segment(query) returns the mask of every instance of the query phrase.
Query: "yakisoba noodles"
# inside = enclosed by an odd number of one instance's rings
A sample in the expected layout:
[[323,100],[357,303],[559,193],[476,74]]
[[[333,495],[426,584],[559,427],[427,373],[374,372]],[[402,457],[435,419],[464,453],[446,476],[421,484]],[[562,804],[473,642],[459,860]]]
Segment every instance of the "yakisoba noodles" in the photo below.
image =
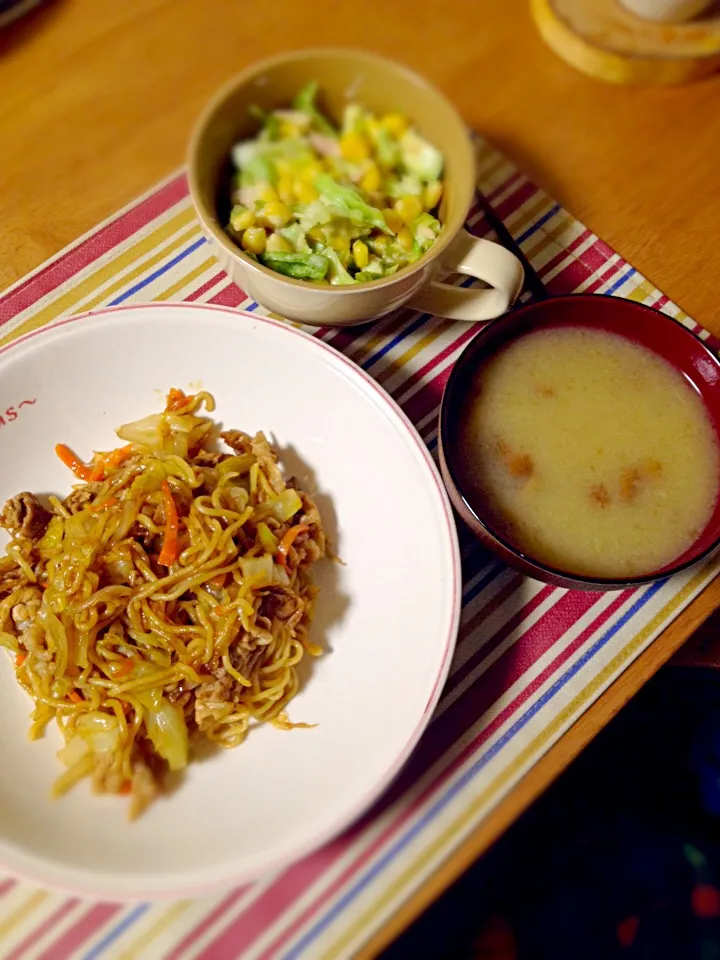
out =
[[35,740],[54,717],[66,741],[59,755],[66,768],[54,785],[57,796],[88,776],[96,792],[131,795],[130,815],[137,815],[161,788],[165,771],[185,768],[192,739],[203,736],[225,748],[240,745],[253,721],[267,721],[285,729],[291,727],[284,710],[298,689],[297,666],[304,656],[322,652],[307,639],[315,595],[309,568],[325,555],[325,538],[317,508],[310,497],[282,475],[275,455],[262,432],[253,437],[234,430],[219,434],[228,451],[214,452],[218,439],[213,421],[199,413],[214,410],[214,400],[207,392],[189,396],[173,388],[164,411],[123,427],[117,433],[126,445],[82,463],[64,444],[56,452],[82,482],[64,501],[51,497],[49,511],[27,492],[7,502],[0,520],[13,539],[0,563],[0,642],[14,654],[17,679],[34,701],[30,737]]

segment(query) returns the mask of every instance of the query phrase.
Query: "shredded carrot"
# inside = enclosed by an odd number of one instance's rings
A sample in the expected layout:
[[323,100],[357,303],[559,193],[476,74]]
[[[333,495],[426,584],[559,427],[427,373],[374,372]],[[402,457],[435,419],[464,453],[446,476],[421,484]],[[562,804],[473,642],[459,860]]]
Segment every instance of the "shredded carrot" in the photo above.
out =
[[186,395],[182,390],[175,388],[171,388],[167,396],[166,407],[166,412],[173,412],[187,405],[195,399],[194,395]]
[[211,585],[217,588],[221,588],[225,585],[227,574],[223,573],[212,578],[209,582]]
[[100,478],[96,475],[97,467],[85,464],[64,444],[57,444],[55,448],[56,453],[66,467],[67,466],[81,481],[88,482]]
[[132,785],[130,781],[126,781],[122,786],[119,791],[120,795],[126,796],[130,794],[132,790]]
[[27,653],[21,652],[16,654],[15,660],[15,664],[17,668],[21,667],[25,662],[27,658]]
[[219,605],[213,608],[213,612],[216,617],[221,617],[225,615],[225,608],[223,605]]
[[122,660],[116,661],[118,668],[114,671],[113,679],[122,678],[131,672],[135,665],[133,658],[123,658]]
[[75,690],[72,690],[69,695],[69,699],[75,703],[80,703],[84,702],[84,698]]
[[117,505],[120,501],[115,497],[110,497],[98,503],[90,505],[88,509],[90,512],[97,513],[105,510]]
[[289,529],[283,537],[278,548],[277,555],[278,562],[284,567],[287,562],[287,556],[291,546],[298,535],[309,530],[308,524],[297,524]]
[[106,453],[96,455],[96,470],[102,474],[96,479],[101,479],[109,470],[113,470],[122,465],[126,459],[134,453],[134,447],[131,443]]
[[164,495],[165,517],[165,527],[162,548],[157,561],[162,565],[170,567],[177,559],[178,549],[178,532],[179,524],[177,511],[170,487],[166,479],[160,484]]

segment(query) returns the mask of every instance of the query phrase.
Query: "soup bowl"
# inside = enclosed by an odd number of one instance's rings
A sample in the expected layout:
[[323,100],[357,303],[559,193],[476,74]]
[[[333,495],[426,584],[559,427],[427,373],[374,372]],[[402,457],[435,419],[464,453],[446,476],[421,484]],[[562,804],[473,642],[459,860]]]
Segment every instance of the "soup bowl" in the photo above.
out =
[[[188,172],[190,194],[206,237],[221,266],[248,295],[287,318],[313,325],[347,326],[380,317],[407,303],[417,309],[453,319],[472,321],[487,320],[503,314],[519,294],[524,274],[517,257],[498,244],[473,236],[463,228],[476,188],[475,150],[461,116],[440,91],[402,65],[370,53],[348,49],[318,49],[286,53],[250,66],[217,94],[198,121],[189,149]],[[250,109],[254,107],[267,111],[289,105],[302,87],[313,80],[319,84],[322,110],[337,125],[348,102],[359,103],[378,114],[399,111],[444,154],[444,189],[439,214],[443,230],[430,248],[414,264],[375,281],[339,286],[293,279],[268,269],[234,243],[225,231],[230,209],[230,153],[236,142],[254,136],[259,126]],[[460,272],[484,281],[485,287],[466,288],[442,282],[442,276]]]
[[671,563],[642,575],[630,577],[593,577],[554,567],[525,552],[495,528],[488,509],[473,492],[463,468],[461,423],[477,372],[497,351],[522,336],[531,332],[567,327],[581,327],[620,335],[651,351],[671,364],[700,396],[717,439],[720,444],[720,362],[701,340],[679,322],[642,304],[616,297],[593,295],[568,295],[526,305],[486,325],[468,345],[456,363],[445,387],[440,414],[439,449],[442,474],[455,509],[482,543],[508,563],[529,576],[556,586],[589,590],[615,590],[647,583],[670,576],[705,558],[720,545],[720,502],[716,502],[710,519],[697,539]]

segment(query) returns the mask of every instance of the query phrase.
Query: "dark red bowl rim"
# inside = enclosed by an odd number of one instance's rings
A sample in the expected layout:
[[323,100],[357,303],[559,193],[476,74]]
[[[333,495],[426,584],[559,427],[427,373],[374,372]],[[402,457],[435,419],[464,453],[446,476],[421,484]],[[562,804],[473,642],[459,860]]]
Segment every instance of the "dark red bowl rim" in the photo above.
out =
[[[666,579],[694,566],[712,554],[720,545],[720,533],[704,550],[676,565],[635,577],[620,578],[587,576],[549,565],[524,552],[501,535],[480,516],[465,494],[444,439],[451,435],[448,419],[452,411],[459,408],[461,400],[454,395],[461,378],[477,353],[482,351],[484,338],[499,325],[508,320],[543,309],[558,301],[577,300],[594,300],[604,298],[632,306],[633,310],[644,311],[679,328],[696,342],[720,373],[720,360],[693,331],[671,316],[639,302],[603,294],[580,294],[561,295],[529,303],[488,322],[466,346],[454,364],[444,389],[439,416],[439,442],[442,455],[442,468],[446,471],[455,491],[472,517],[491,539],[495,540],[507,551],[538,570],[567,582],[573,581],[588,586],[597,585],[599,589],[641,586]],[[716,430],[719,442],[720,433]]]

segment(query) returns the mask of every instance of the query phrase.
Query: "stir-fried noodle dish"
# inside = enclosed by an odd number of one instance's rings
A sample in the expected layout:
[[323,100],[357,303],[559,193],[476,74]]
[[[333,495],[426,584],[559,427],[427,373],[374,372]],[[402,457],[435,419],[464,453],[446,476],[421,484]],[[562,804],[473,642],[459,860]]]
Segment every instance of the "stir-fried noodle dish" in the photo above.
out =
[[62,443],[55,451],[81,482],[63,501],[50,497],[48,509],[29,493],[20,493],[5,505],[0,521],[12,538],[0,563],[0,642],[13,653],[17,679],[34,701],[30,738],[38,738],[54,717],[66,742],[58,756],[66,768],[52,788],[57,796],[88,776],[95,792],[130,795],[130,816],[136,815],[161,791],[165,774],[187,766],[191,742],[203,737],[225,748],[241,744],[253,722],[267,721],[286,730],[293,726],[284,711],[298,688],[297,666],[305,655],[316,656],[322,651],[307,639],[315,595],[310,567],[325,555],[325,537],[314,501],[281,473],[275,454],[262,432],[253,437],[233,429],[218,434],[215,422],[201,413],[215,408],[208,393],[191,395],[172,389],[164,411],[123,427],[117,433],[125,445],[82,462]]

